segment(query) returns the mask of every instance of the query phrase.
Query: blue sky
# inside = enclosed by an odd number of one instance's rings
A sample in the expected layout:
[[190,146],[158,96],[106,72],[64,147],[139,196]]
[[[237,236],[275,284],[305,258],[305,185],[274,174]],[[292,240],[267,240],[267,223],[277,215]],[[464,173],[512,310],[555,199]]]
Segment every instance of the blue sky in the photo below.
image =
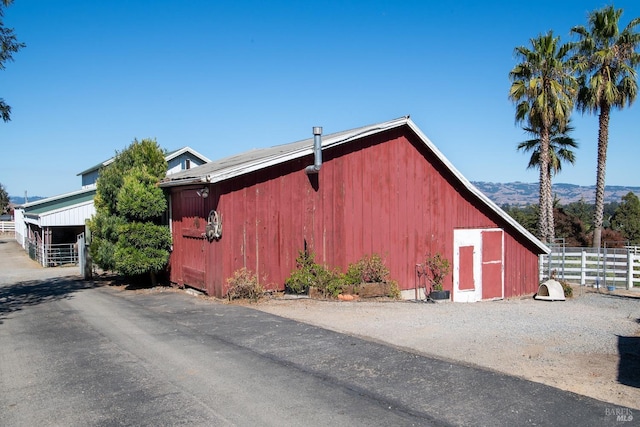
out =
[[[156,138],[160,146],[170,151],[188,145],[213,160],[254,148],[271,146],[310,138],[312,126],[323,126],[326,134],[408,115],[470,181],[537,182],[537,170],[526,170],[528,155],[515,151],[517,143],[528,138],[514,122],[514,105],[508,100],[509,72],[515,64],[514,48],[551,29],[566,42],[573,25],[586,25],[587,13],[608,4],[600,1],[487,1],[483,2],[381,1],[290,2],[284,1],[86,1],[17,0],[5,12],[5,21],[27,45],[0,74],[0,95],[12,108],[12,122],[0,124],[0,181],[11,195],[51,196],[81,189],[79,173],[125,149],[134,138]],[[606,185],[640,185],[639,104],[612,114]],[[573,136],[580,142],[576,166],[567,165],[554,182],[595,185],[597,117],[575,113]],[[622,24],[640,15],[640,1],[617,1],[614,6],[624,9]]]

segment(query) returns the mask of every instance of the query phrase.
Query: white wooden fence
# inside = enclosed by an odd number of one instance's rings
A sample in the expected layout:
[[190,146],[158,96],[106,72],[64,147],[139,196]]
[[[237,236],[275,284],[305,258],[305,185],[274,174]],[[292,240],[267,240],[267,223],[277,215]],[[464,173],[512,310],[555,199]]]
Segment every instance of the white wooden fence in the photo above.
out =
[[14,221],[0,221],[0,233],[14,233],[15,231],[15,225]]
[[618,248],[587,248],[554,246],[550,255],[544,255],[540,257],[540,281],[555,275],[556,280],[566,280],[567,282],[596,287],[612,287],[631,289],[635,286],[640,286],[640,248],[636,247]]

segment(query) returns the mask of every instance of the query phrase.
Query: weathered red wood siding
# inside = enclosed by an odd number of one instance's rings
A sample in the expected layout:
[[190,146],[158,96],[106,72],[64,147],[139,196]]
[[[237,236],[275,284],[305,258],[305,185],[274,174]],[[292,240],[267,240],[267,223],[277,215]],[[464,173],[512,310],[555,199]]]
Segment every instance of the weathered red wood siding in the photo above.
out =
[[[173,187],[172,192],[174,250],[171,261],[171,281],[201,287],[188,282],[183,270],[200,271],[192,264],[206,262],[205,290],[210,294],[222,297],[226,291],[226,280],[235,270],[245,267],[257,273],[264,286],[283,290],[284,282],[294,268],[298,252],[306,247],[316,255],[316,261],[342,270],[365,255],[375,253],[382,256],[401,289],[414,289],[415,265],[423,261],[426,253],[439,251],[449,259],[453,259],[453,229],[458,228],[505,228],[505,296],[532,293],[537,289],[537,255],[510,236],[511,230],[460,185],[406,126],[323,151],[323,165],[319,174],[307,176],[303,167],[313,163],[312,155],[212,185],[208,199],[191,200],[198,187]],[[207,213],[214,208],[223,215],[223,234],[220,241],[211,241],[185,236],[185,230],[192,230],[197,217],[203,233]],[[452,289],[451,273],[444,284],[446,289]]]

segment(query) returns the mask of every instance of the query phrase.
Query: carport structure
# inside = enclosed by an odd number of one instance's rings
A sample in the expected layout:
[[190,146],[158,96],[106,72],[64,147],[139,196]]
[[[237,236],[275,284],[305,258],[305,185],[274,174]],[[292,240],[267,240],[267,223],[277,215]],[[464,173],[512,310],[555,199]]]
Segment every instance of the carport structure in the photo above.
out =
[[78,255],[77,240],[79,235],[85,232],[85,221],[95,213],[93,201],[96,190],[92,188],[82,190],[28,203],[15,210],[16,239],[28,253],[30,257],[46,267],[64,264],[74,264],[78,262]]

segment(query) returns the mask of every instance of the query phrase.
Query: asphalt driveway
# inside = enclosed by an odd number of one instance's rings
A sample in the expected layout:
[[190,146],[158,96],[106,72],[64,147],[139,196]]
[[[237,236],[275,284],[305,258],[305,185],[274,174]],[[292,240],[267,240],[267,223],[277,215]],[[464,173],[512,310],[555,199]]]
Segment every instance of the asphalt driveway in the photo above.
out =
[[178,292],[133,292],[80,280],[76,270],[43,269],[29,262],[18,268],[26,256],[15,242],[1,241],[0,250],[0,425],[430,425],[621,425],[614,406],[599,401],[507,375],[415,354],[386,345],[336,333],[248,308],[200,299]]

